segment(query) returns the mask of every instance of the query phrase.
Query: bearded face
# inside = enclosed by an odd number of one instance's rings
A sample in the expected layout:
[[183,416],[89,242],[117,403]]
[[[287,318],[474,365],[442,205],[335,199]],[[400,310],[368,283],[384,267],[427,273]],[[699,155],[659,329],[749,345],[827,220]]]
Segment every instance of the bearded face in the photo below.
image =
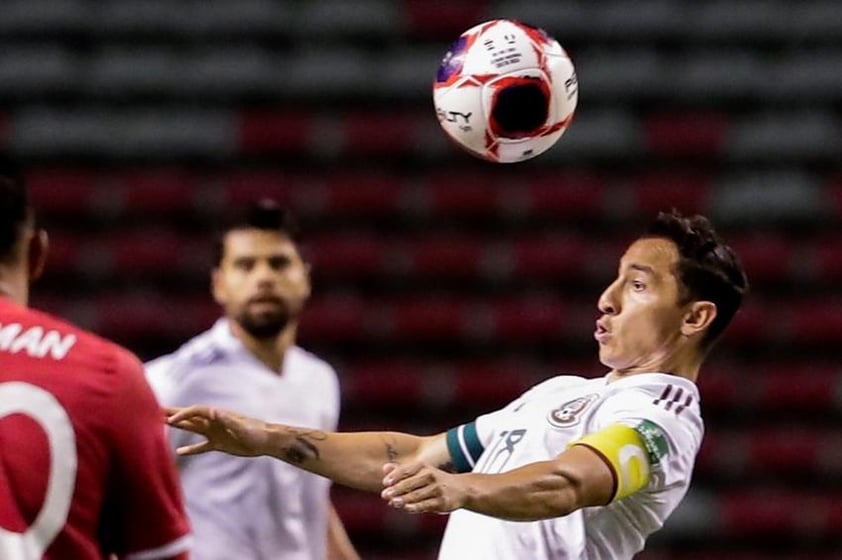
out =
[[301,257],[293,241],[280,232],[270,230],[242,229],[229,232],[224,239],[224,251],[222,260],[213,273],[213,291],[216,301],[223,307],[228,318],[236,322],[249,334],[258,339],[273,338],[283,331],[290,322],[296,322],[310,293],[308,268]]

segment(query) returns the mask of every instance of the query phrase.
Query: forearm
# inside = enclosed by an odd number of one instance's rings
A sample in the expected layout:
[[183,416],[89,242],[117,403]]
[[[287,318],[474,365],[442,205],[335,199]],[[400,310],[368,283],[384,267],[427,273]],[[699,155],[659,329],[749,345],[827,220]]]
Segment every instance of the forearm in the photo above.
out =
[[517,521],[529,521],[564,516],[581,507],[578,498],[580,494],[575,478],[561,465],[554,461],[543,461],[525,466],[505,473],[493,474],[470,473],[459,476],[465,478],[465,492],[463,508],[490,516]]
[[417,454],[425,438],[394,432],[370,432],[346,433],[317,431],[275,424],[267,424],[267,443],[263,454],[275,457],[295,466],[326,477],[340,484],[368,491],[379,491],[382,487],[382,464],[398,461]]

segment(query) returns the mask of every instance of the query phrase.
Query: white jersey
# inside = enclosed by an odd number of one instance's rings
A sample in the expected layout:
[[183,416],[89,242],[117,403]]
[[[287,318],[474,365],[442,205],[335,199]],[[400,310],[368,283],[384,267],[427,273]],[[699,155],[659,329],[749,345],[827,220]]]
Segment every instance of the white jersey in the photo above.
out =
[[[193,558],[197,560],[325,560],[330,481],[268,457],[242,458],[220,453],[179,458],[180,477],[194,536]],[[203,404],[231,410],[267,421],[331,431],[337,428],[340,398],[337,373],[325,362],[294,345],[286,354],[281,375],[271,371],[259,361],[232,335],[228,321],[222,318],[210,330],[195,337],[174,353],[154,360],[146,365],[147,377],[161,404],[172,406]],[[174,448],[203,438],[178,430],[170,430],[171,442]]]
[[468,558],[487,560],[628,560],[642,549],[648,535],[659,529],[686,493],[704,432],[697,387],[689,380],[672,375],[652,373],[634,375],[611,382],[605,377],[593,379],[571,376],[555,377],[534,387],[503,409],[483,416],[448,433],[449,445],[454,462],[459,470],[486,473],[504,472],[534,462],[553,459],[581,437],[615,424],[650,426],[650,433],[656,434],[659,461],[653,464],[648,485],[635,493],[604,506],[586,508],[562,517],[532,522],[511,522],[460,509],[450,514],[438,560],[461,560]]

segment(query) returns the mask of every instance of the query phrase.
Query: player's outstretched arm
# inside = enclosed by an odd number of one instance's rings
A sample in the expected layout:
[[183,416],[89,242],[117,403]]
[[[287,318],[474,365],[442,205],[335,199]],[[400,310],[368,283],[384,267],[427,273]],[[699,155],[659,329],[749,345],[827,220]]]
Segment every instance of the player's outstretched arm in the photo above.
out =
[[615,495],[615,482],[613,472],[594,450],[584,446],[573,446],[552,460],[533,463],[504,473],[494,474],[469,473],[453,474],[419,463],[399,465],[393,464],[384,466],[384,473],[382,497],[394,507],[413,513],[431,512],[444,513],[462,508],[498,518],[521,521],[544,519],[562,516],[584,507],[607,504]]
[[193,406],[185,408],[166,408],[167,422],[172,426],[202,435],[207,440],[177,449],[178,455],[191,455],[212,451],[220,451],[239,456],[272,456],[303,469],[326,477],[338,483],[360,489],[379,492],[382,487],[382,465],[391,462],[417,461],[443,466],[450,461],[444,434],[426,437],[394,432],[370,432],[346,433],[330,432],[269,423],[211,407]]

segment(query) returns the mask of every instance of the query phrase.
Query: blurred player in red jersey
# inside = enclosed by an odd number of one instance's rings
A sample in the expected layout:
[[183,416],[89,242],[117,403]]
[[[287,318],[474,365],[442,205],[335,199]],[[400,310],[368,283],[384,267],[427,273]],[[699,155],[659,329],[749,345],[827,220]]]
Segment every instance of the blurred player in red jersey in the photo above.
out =
[[46,260],[47,234],[36,227],[24,183],[7,161],[0,167],[0,443],[0,560],[100,560],[106,558],[157,560],[187,560],[190,536],[176,474],[161,425],[161,412],[146,381],[139,360],[126,350],[56,318],[27,308],[30,281],[38,277]]

